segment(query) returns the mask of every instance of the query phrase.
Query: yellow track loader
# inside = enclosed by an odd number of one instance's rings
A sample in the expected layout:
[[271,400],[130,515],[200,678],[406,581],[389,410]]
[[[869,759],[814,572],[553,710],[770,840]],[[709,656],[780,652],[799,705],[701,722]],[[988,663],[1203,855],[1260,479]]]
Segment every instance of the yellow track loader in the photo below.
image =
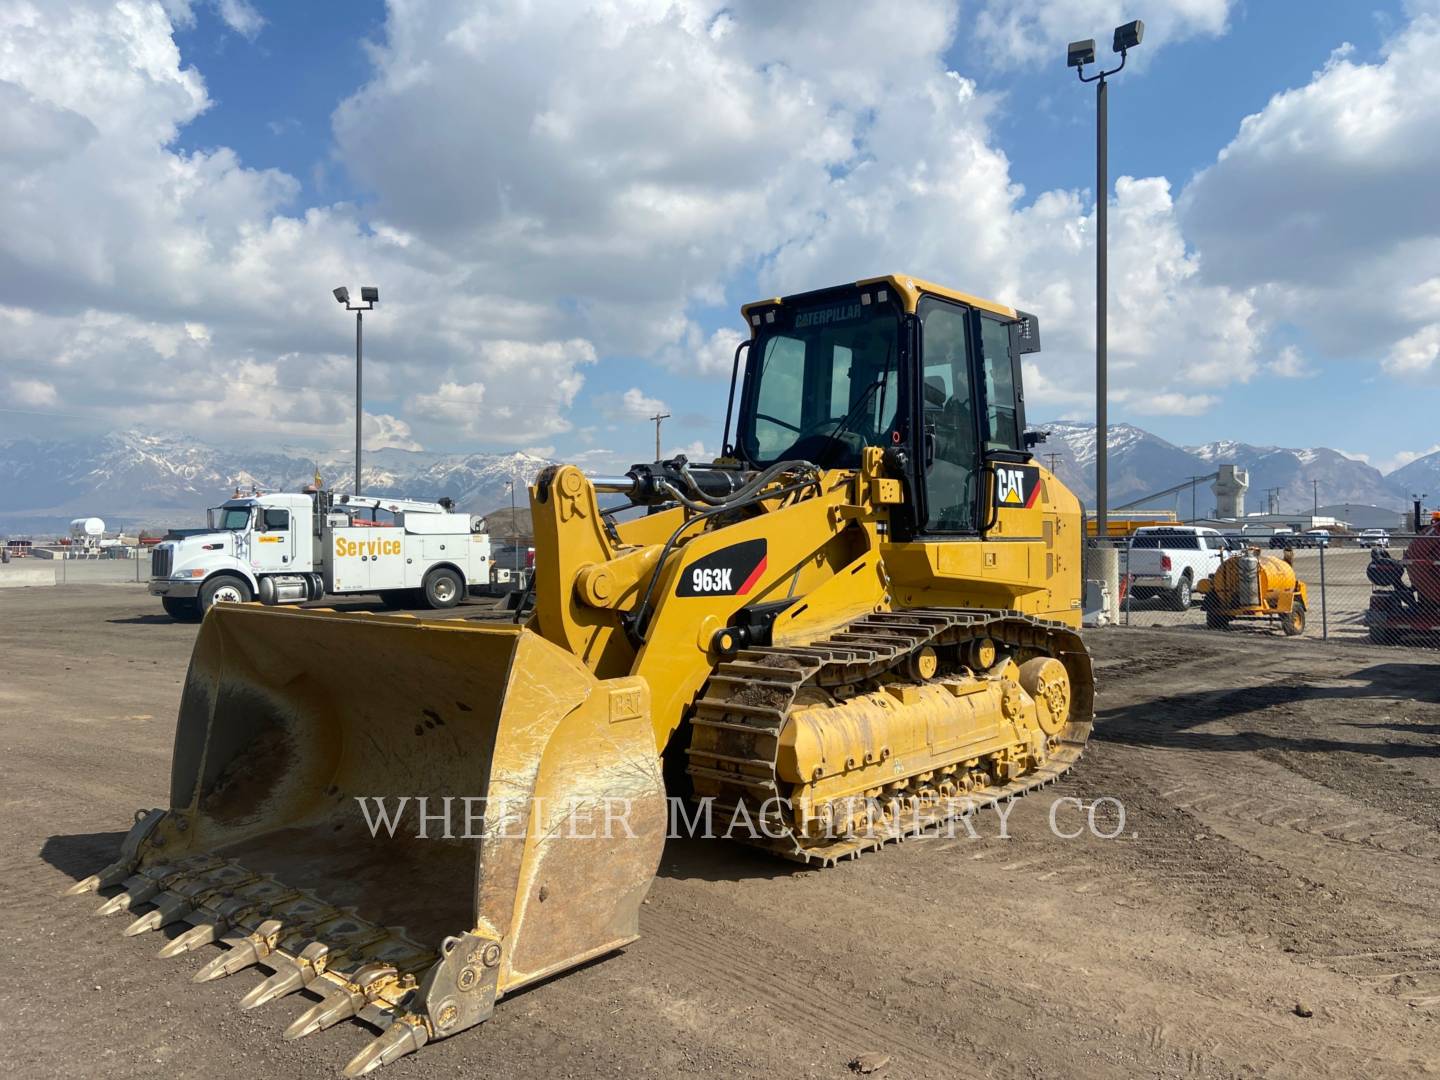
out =
[[169,809],[139,812],[116,862],[69,891],[107,891],[101,913],[131,912],[128,935],[168,927],[161,956],[224,946],[193,978],[206,981],[253,967],[269,972],[241,1001],[246,1008],[304,990],[311,998],[284,1034],[296,1039],[353,1017],[380,1032],[345,1069],[356,1076],[485,1020],[504,994],[630,943],[672,821],[697,822],[787,858],[822,867],[1046,785],[1077,761],[1091,728],[1093,687],[1090,658],[1079,636],[1083,523],[1077,499],[1034,460],[1025,428],[1020,358],[1039,349],[1038,320],[1020,311],[899,274],[744,306],[749,338],[737,349],[721,458],[701,465],[679,457],[603,478],[563,465],[544,470],[529,491],[536,539],[533,596],[509,622],[358,614],[241,604],[215,605],[199,630],[177,721]]

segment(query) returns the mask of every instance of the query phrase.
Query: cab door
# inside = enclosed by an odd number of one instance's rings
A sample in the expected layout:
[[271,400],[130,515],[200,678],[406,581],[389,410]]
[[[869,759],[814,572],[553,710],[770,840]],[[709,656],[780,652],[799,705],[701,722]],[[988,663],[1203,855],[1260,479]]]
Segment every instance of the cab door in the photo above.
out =
[[977,531],[980,496],[981,455],[973,373],[972,312],[967,306],[925,295],[917,310],[920,327],[920,375],[918,388],[924,499],[924,521],[919,530],[926,534],[973,534]]
[[257,511],[255,540],[252,563],[255,570],[261,573],[284,573],[293,570],[295,543],[290,511],[284,508],[260,507]]

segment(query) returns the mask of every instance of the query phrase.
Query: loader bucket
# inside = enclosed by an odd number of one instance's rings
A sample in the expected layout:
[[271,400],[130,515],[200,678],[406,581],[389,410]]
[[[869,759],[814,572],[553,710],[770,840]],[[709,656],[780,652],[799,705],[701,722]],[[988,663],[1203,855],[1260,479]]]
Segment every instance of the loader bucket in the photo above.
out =
[[74,890],[123,884],[109,910],[156,905],[132,924],[131,933],[186,920],[193,926],[161,951],[172,955],[216,938],[231,947],[195,976],[210,979],[256,963],[275,971],[245,999],[246,1008],[302,987],[324,998],[293,1023],[287,1037],[303,1035],[353,1015],[384,1030],[346,1070],[356,1076],[422,1045],[484,1020],[503,993],[623,946],[638,936],[638,911],[658,864],[667,818],[646,682],[638,678],[598,680],[570,654],[518,626],[216,604],[200,629],[182,697],[172,765],[171,810],[141,815],[116,864]]

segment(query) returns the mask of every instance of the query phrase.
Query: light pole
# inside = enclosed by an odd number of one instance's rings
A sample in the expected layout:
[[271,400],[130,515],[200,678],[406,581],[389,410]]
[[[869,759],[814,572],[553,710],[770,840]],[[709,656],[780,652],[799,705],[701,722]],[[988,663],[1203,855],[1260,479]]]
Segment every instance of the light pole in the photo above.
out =
[[1067,52],[1067,66],[1074,67],[1081,83],[1097,83],[1096,278],[1096,439],[1097,537],[1108,536],[1107,302],[1108,292],[1108,100],[1107,79],[1124,68],[1129,49],[1139,45],[1143,37],[1144,23],[1136,20],[1115,28],[1111,48],[1122,57],[1116,68],[1086,77],[1083,66],[1095,61],[1095,41],[1090,39],[1070,43]]
[[355,476],[354,493],[357,497],[361,492],[361,470],[363,413],[362,380],[362,327],[363,311],[372,310],[378,300],[378,287],[361,287],[361,304],[351,304],[348,287],[342,286],[332,290],[335,299],[347,309],[356,313],[356,391]]

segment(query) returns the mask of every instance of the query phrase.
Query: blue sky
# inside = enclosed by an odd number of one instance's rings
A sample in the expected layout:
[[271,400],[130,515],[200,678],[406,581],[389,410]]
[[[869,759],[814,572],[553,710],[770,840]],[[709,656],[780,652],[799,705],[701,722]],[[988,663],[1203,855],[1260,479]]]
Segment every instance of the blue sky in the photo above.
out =
[[[367,326],[368,425],[376,442],[447,450],[523,448],[606,463],[645,455],[654,407],[675,414],[666,449],[715,450],[736,306],[747,299],[897,268],[1035,309],[1048,333],[1031,380],[1031,418],[1091,415],[1088,305],[1092,282],[1093,92],[1063,66],[1063,40],[1094,35],[1105,60],[1116,13],[1147,16],[1147,39],[1111,88],[1111,176],[1143,181],[1112,193],[1112,414],[1182,444],[1228,438],[1293,446],[1329,445],[1391,465],[1434,445],[1440,279],[1424,267],[1440,226],[1417,190],[1414,236],[1365,235],[1374,177],[1315,135],[1375,86],[1377,111],[1397,54],[1435,30],[1432,2],[1152,0],[1147,11],[1099,0],[1089,21],[1070,27],[1048,1],[916,5],[909,41],[878,35],[858,8],[819,25],[801,9],[688,0],[669,13],[652,3],[603,25],[574,4],[532,10],[448,2],[389,15],[381,2],[285,4],[238,0],[166,0],[139,29],[103,0],[76,0],[55,10],[101,10],[109,22],[56,19],[37,31],[59,50],[95,48],[118,67],[89,100],[35,72],[6,72],[57,134],[87,121],[118,158],[140,169],[194,172],[194,182],[157,210],[125,203],[90,162],[91,201],[195,264],[96,267],[83,244],[70,265],[41,268],[74,291],[50,306],[30,299],[34,255],[14,256],[16,284],[0,293],[36,329],[11,380],[15,430],[94,426],[100,406],[66,383],[75,356],[103,352],[93,327],[111,321],[154,362],[209,371],[216,398],[196,413],[211,438],[343,443],[350,326],[327,301],[331,285],[375,274],[386,301]],[[104,409],[106,423],[160,426],[173,411],[168,393],[121,380]],[[1303,180],[1321,200],[1269,240],[1237,222]],[[124,47],[173,41],[177,56],[138,82]],[[1398,121],[1394,146],[1376,154],[1400,176],[1425,164]],[[218,314],[213,299],[262,278],[268,286],[250,309]],[[1355,281],[1317,268],[1327,261],[1350,267],[1369,286],[1348,317]],[[1263,255],[1295,242],[1293,268],[1262,269]],[[1216,159],[1252,113],[1262,120],[1220,167]],[[174,138],[132,119],[154,109]],[[136,94],[112,114],[94,96]]]

